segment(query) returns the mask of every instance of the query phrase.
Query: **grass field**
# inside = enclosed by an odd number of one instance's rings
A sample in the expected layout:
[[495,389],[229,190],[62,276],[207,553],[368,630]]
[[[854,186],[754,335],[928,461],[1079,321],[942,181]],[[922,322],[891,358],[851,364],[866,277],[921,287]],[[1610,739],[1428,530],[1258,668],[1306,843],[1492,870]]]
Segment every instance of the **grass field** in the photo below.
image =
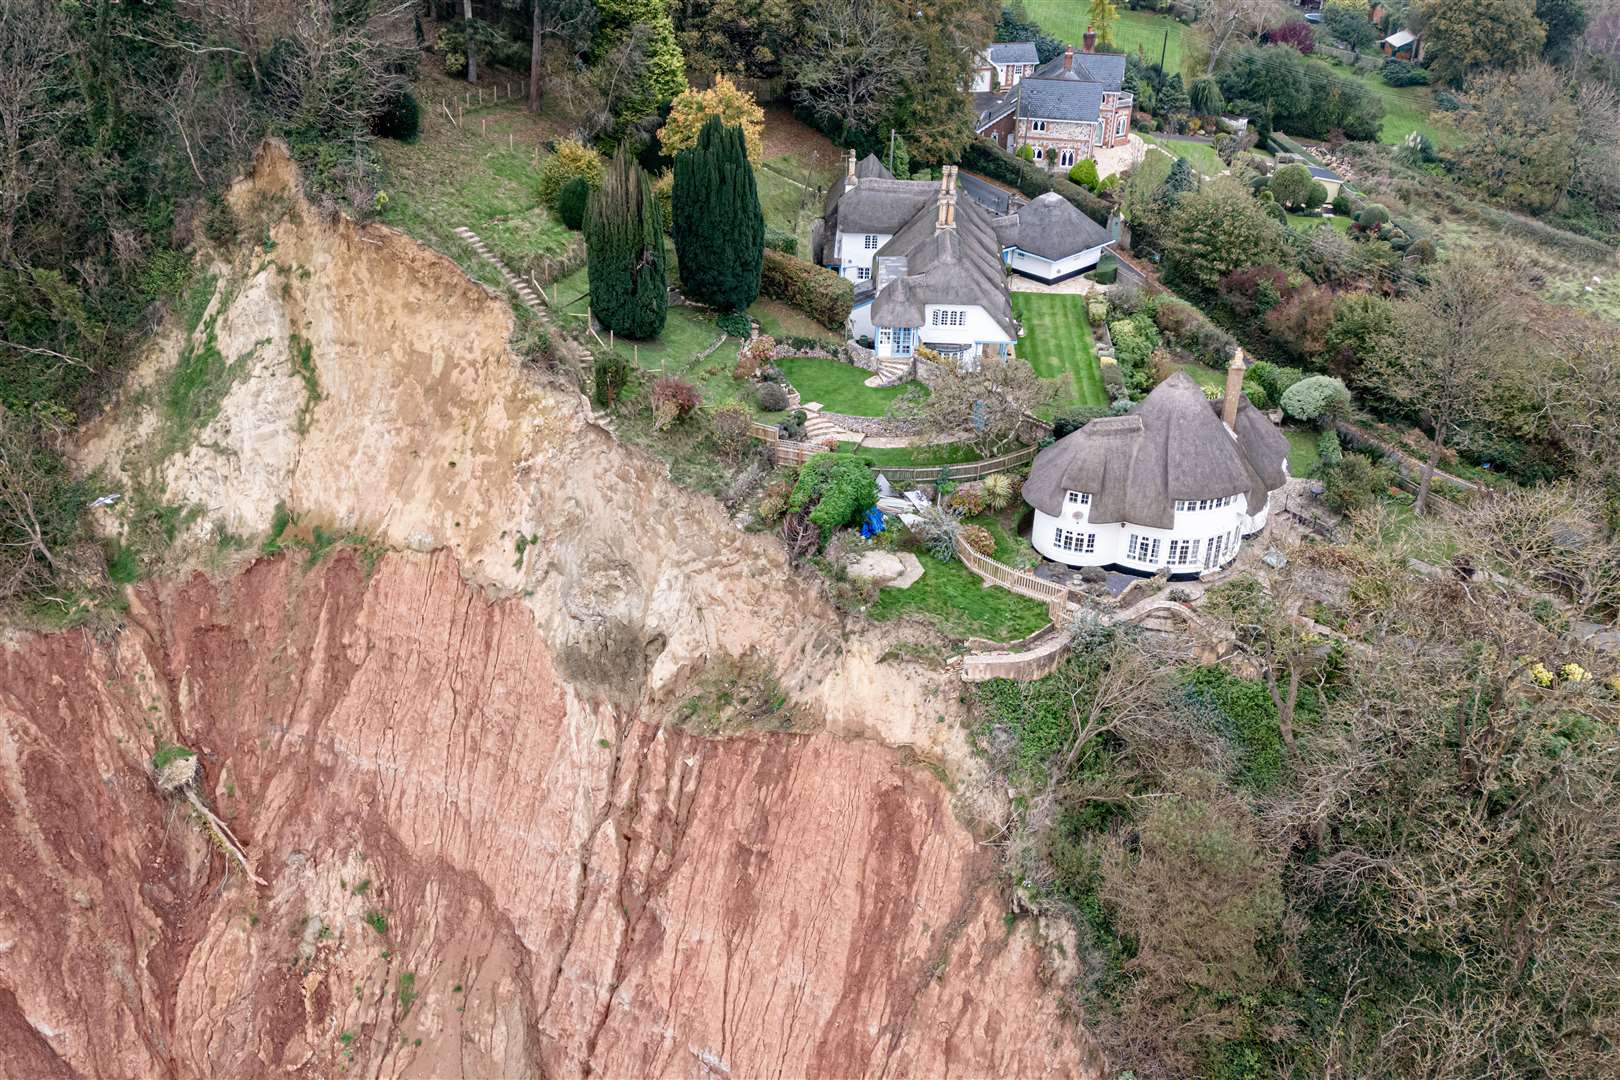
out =
[[872,373],[839,361],[803,357],[782,359],[776,365],[800,394],[803,402],[819,402],[829,411],[855,416],[883,416],[892,402],[912,384],[889,387],[867,387],[863,383]]
[[[384,163],[386,200],[380,218],[453,257],[476,278],[498,285],[499,277],[453,231],[462,225],[479,234],[496,254],[521,274],[540,259],[562,253],[572,234],[540,204],[536,194],[538,170],[535,146],[552,132],[546,120],[527,113],[519,102],[474,111],[457,127],[439,113],[425,109],[424,126],[416,143],[407,144],[381,138],[376,145]],[[441,80],[424,80],[430,97]]]
[[1217,176],[1227,168],[1211,146],[1200,142],[1169,138],[1164,136],[1142,133],[1142,139],[1177,157],[1185,158],[1193,169],[1209,177]]
[[807,337],[819,340],[834,348],[844,344],[842,335],[829,330],[798,310],[776,300],[760,297],[748,308],[748,314],[760,324],[761,332],[779,340],[785,336]]
[[1290,475],[1294,477],[1307,477],[1314,476],[1321,460],[1317,444],[1321,434],[1316,429],[1287,427],[1284,432],[1290,444],[1289,461]]
[[1017,355],[1030,364],[1037,374],[1044,378],[1070,376],[1069,385],[1059,404],[1104,407],[1109,403],[1086,314],[1085,297],[1075,294],[1013,292],[1012,299],[1014,310],[1024,329],[1024,335],[1018,342]]
[[922,552],[917,556],[924,569],[923,577],[906,589],[884,589],[869,611],[872,618],[879,621],[910,613],[921,614],[947,635],[960,638],[977,636],[999,641],[1013,641],[1038,631],[1050,621],[1046,605],[1001,588],[984,586],[980,579],[958,561],[943,563]]
[[1386,110],[1379,137],[1381,143],[1397,146],[1413,130],[1423,131],[1437,146],[1447,147],[1458,141],[1454,129],[1447,123],[1435,121],[1431,116],[1433,108],[1432,90],[1428,87],[1391,87],[1382,80],[1376,68],[1366,71],[1355,71],[1337,60],[1327,59],[1338,74],[1359,81],[1382,99]]
[[774,157],[755,169],[756,185],[764,218],[769,227],[794,235],[798,240],[798,257],[810,259],[810,228],[821,212],[827,177],[826,171],[806,167],[790,156]]
[[[1135,53],[1139,48],[1155,63],[1163,51],[1165,71],[1179,71],[1183,56],[1182,35],[1187,26],[1169,16],[1121,9],[1113,30],[1114,50]],[[1029,17],[1049,33],[1079,48],[1089,21],[1089,5],[1080,0],[1025,0],[1025,8]]]

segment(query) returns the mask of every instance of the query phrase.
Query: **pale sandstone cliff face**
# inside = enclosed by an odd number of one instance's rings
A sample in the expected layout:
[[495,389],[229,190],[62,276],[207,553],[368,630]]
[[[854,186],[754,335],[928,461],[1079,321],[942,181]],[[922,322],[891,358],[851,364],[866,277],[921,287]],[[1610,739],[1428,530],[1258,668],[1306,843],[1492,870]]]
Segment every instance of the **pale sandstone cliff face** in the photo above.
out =
[[[151,454],[162,423],[138,391],[92,432],[83,460],[209,509],[196,532],[263,533],[278,501],[307,520],[365,531],[400,549],[369,575],[347,555],[305,570],[302,558],[263,560],[229,581],[146,586],[120,635],[16,636],[0,655],[0,1075],[686,1076],[1095,1074],[1095,1054],[1042,979],[1043,951],[1028,927],[1005,928],[993,863],[932,771],[904,764],[921,754],[974,791],[957,685],[938,672],[880,661],[893,634],[848,626],[770,539],[736,531],[718,505],[674,488],[658,465],[590,425],[577,395],[542,385],[509,356],[507,307],[447,261],[388,230],[322,225],[302,206],[227,269],[212,321],[222,355],[247,358],[216,419],[178,456]],[[768,672],[789,696],[798,732],[701,738],[670,722],[696,687],[740,668]],[[152,789],[145,767],[160,737],[200,749],[208,799],[246,845],[265,887],[244,880]],[[287,162],[272,152],[233,197],[240,208],[277,195],[299,206]],[[157,387],[183,344],[171,330],[137,380]],[[321,396],[310,402],[292,360],[298,339],[309,342]]]

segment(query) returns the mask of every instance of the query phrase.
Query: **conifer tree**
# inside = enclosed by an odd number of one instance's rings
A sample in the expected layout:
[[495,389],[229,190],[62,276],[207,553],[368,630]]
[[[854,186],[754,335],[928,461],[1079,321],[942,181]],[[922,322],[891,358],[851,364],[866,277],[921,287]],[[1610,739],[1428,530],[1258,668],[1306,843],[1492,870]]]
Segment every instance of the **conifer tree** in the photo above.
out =
[[598,188],[591,193],[586,217],[587,263],[591,312],[602,325],[623,336],[642,340],[660,335],[666,319],[667,291],[661,214],[649,179],[621,145]]
[[674,175],[674,235],[683,289],[693,298],[724,311],[742,311],[757,298],[761,278],[764,226],[754,174],[748,162],[744,132],[740,127],[728,126],[717,117],[709,119],[700,132],[697,145],[676,155]]

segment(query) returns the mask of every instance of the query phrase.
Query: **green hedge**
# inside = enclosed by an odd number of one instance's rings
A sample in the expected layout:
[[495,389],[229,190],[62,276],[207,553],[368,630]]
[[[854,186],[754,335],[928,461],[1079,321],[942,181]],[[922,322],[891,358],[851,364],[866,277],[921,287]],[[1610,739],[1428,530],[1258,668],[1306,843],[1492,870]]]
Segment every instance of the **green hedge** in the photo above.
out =
[[1022,161],[998,147],[978,141],[968,144],[961,156],[961,165],[969,170],[1017,188],[1023,194],[1032,199],[1048,192],[1057,192],[1100,225],[1107,226],[1111,211],[1110,204],[1060,175],[1050,174],[1034,164]]
[[764,247],[791,255],[797,255],[798,246],[797,237],[793,234],[766,226],[764,236]]
[[829,329],[842,330],[851,310],[853,302],[853,285],[838,274],[780,251],[765,248],[760,294],[796,307]]

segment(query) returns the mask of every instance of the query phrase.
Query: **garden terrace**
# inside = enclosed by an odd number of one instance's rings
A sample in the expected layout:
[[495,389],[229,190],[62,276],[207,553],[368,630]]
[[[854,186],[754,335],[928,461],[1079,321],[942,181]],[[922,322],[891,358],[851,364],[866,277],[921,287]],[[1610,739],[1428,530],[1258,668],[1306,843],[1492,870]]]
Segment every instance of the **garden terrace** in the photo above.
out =
[[827,411],[851,416],[882,417],[895,400],[913,386],[926,396],[927,388],[918,383],[908,383],[890,387],[869,387],[864,384],[872,373],[840,361],[811,357],[779,359],[776,365],[805,402],[820,402]]

